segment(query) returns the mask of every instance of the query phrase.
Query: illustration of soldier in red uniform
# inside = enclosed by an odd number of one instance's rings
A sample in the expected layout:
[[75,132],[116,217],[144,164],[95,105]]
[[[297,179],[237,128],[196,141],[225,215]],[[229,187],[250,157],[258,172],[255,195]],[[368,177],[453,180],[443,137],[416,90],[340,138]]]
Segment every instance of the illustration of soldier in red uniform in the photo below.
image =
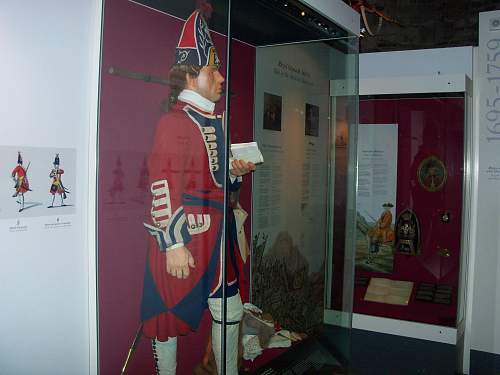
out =
[[[176,374],[177,337],[195,331],[198,327],[204,311],[208,306],[213,319],[212,328],[213,348],[219,373],[221,374],[222,288],[226,288],[227,303],[226,352],[226,374],[237,375],[238,334],[239,325],[243,312],[238,286],[238,271],[236,265],[240,254],[237,245],[234,217],[231,209],[224,204],[224,190],[226,182],[232,191],[239,189],[243,175],[255,170],[255,165],[239,160],[231,161],[229,176],[225,182],[224,171],[227,160],[225,150],[225,140],[222,117],[214,114],[215,104],[222,96],[224,78],[219,71],[219,59],[210,36],[207,25],[199,11],[195,11],[186,21],[176,51],[175,62],[169,73],[171,90],[169,111],[160,120],[155,133],[153,147],[148,160],[149,181],[152,194],[151,220],[144,224],[151,236],[145,273],[141,313],[144,335],[152,340],[156,366],[158,374]],[[227,285],[222,285],[221,266],[221,253],[224,248],[227,256]],[[229,228],[233,229],[226,236],[226,246],[222,246],[224,209],[228,211]]]
[[17,197],[20,199],[17,201],[21,206],[19,212],[23,211],[25,207],[24,195],[27,191],[31,191],[28,180],[27,173],[30,163],[26,169],[23,165],[23,160],[20,152],[18,152],[18,158],[17,165],[14,169],[11,174],[12,178],[15,183],[14,187],[15,191],[12,197]]
[[51,171],[49,177],[53,180],[50,188],[50,192],[53,196],[51,205],[47,207],[50,208],[54,207],[54,205],[56,194],[60,196],[61,200],[61,207],[65,206],[64,201],[67,197],[68,190],[64,186],[62,182],[62,176],[64,173],[63,169],[59,168],[60,164],[60,159],[59,154],[56,154],[53,165],[55,167]]
[[138,183],[137,188],[144,192],[149,190],[149,173],[147,165],[147,158],[144,158],[144,159],[140,172],[139,180]]
[[115,198],[121,201],[121,197],[124,190],[123,179],[125,175],[123,171],[122,166],[121,158],[118,156],[115,164],[115,168],[112,172],[114,176],[112,186],[108,190],[111,197],[112,202],[115,202]]
[[393,242],[395,238],[395,235],[392,223],[393,217],[391,212],[391,208],[395,206],[389,202],[382,205],[384,210],[381,214],[379,218],[375,223],[373,227],[368,231],[367,236],[369,247],[369,254],[368,258],[367,263],[371,263],[373,259],[374,255],[378,253],[381,245],[384,244]]

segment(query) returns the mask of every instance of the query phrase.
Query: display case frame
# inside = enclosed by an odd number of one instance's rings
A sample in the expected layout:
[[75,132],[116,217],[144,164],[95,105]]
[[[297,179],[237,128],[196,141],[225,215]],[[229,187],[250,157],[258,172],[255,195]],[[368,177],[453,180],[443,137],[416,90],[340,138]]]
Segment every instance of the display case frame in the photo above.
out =
[[[111,241],[110,227],[120,227],[125,222],[139,221],[143,209],[138,206],[136,212],[120,212],[119,208],[128,207],[128,202],[135,199],[141,207],[146,201],[148,183],[144,181],[147,174],[147,143],[151,141],[152,129],[157,111],[152,110],[157,103],[161,85],[168,84],[162,64],[171,60],[164,45],[158,42],[159,34],[151,31],[168,29],[173,36],[180,30],[179,26],[191,11],[179,3],[175,12],[170,13],[160,7],[167,5],[148,0],[138,1],[115,0],[107,1],[103,18],[104,29],[101,64],[101,99],[99,132],[96,136],[98,158],[95,162],[99,178],[96,188],[96,257],[94,261],[97,267],[96,287],[97,291],[96,352],[96,373],[119,367],[123,371],[132,373],[151,366],[145,342],[139,342],[142,335],[142,324],[138,326],[136,306],[140,281],[136,272],[120,272],[125,268],[133,269],[143,264],[143,246],[129,243]],[[326,39],[297,41],[299,43],[338,41],[348,37],[356,45],[355,54],[358,54],[357,43],[359,27],[359,15],[343,2],[301,1],[302,6],[312,10],[312,14],[317,23],[309,25],[321,33],[327,31],[325,18],[334,32]],[[231,122],[237,114],[234,110],[233,103],[233,57],[242,52],[231,56],[232,42],[236,40],[233,33],[234,21],[231,15],[231,1],[211,1],[227,14],[227,19],[216,13],[212,19],[223,25],[214,38],[217,48],[225,49],[222,39],[227,40],[225,51],[218,56],[226,61],[226,91],[232,94],[226,96],[225,106],[227,117],[232,116],[232,120],[226,122],[226,129],[231,130]],[[143,129],[131,126],[131,116],[120,117],[119,107],[134,111],[139,121],[145,125]],[[110,183],[119,193],[128,189],[126,196],[106,201]],[[142,49],[146,44],[137,42],[142,39],[160,47],[156,56],[154,47],[139,53],[130,53]],[[222,326],[227,324],[227,302],[222,289]],[[226,252],[222,249],[220,258],[222,280],[226,277]],[[141,133],[132,146],[124,129]],[[135,239],[141,241],[144,233],[138,231],[139,226],[136,222],[133,231]],[[232,134],[232,141],[241,142],[249,134]],[[128,175],[139,179],[139,183],[124,179],[124,171],[128,169]],[[116,320],[117,300],[127,303],[120,305],[121,318]],[[113,263],[111,254],[121,251],[118,265]],[[180,360],[185,364],[188,351],[181,350]],[[128,49],[113,48],[126,41]],[[168,51],[173,50],[171,40],[167,38]],[[229,150],[229,138],[226,131],[225,145]],[[137,108],[145,102],[149,102],[144,110]],[[225,204],[230,199],[227,190],[224,197]],[[110,17],[124,14],[120,10],[127,13],[127,17]],[[224,176],[228,176],[228,167],[224,166]],[[121,22],[130,23],[127,27],[120,27]],[[117,157],[118,152],[124,153],[124,158]],[[225,345],[224,329],[221,342]],[[139,95],[139,90],[143,90],[147,95]],[[123,106],[128,96],[132,100]],[[109,203],[108,210],[102,204]],[[110,345],[111,340],[119,345]],[[245,95],[241,95],[235,101],[240,100]],[[177,368],[180,372],[189,370]],[[223,21],[227,20],[227,30]],[[122,136],[113,138],[112,134]],[[134,191],[140,187],[141,192]]]
[[470,326],[472,310],[471,305],[472,281],[475,253],[472,236],[474,224],[473,209],[474,201],[473,197],[476,172],[474,162],[474,155],[477,151],[474,142],[472,122],[473,85],[471,79],[466,74],[435,74],[437,75],[384,77],[370,78],[360,78],[360,96],[377,97],[387,95],[394,97],[408,97],[425,94],[438,96],[442,94],[453,93],[462,93],[464,100],[464,144],[462,189],[460,254],[456,317],[456,328],[451,327],[400,320],[353,313],[353,328],[361,329],[457,345],[457,370],[461,373],[468,373],[471,335]]

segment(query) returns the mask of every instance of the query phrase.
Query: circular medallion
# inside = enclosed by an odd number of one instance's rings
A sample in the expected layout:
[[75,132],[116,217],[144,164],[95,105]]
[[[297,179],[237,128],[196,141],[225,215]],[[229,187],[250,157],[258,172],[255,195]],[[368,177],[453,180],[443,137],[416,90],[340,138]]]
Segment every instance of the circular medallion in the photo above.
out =
[[418,176],[418,180],[421,186],[426,190],[430,192],[436,192],[442,190],[447,178],[447,171],[445,166],[443,162],[435,156],[431,156],[423,160],[420,164],[417,172]]

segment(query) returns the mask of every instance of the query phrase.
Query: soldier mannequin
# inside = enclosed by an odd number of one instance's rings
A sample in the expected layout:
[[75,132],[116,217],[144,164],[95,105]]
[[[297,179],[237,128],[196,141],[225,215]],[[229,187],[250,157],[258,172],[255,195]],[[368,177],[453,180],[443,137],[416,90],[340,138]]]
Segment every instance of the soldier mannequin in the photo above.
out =
[[[230,184],[230,190],[236,191],[241,183],[240,177],[256,169],[253,164],[239,160],[231,161],[229,181],[224,181],[225,145],[222,117],[214,115],[215,104],[222,97],[224,78],[219,71],[219,60],[208,31],[208,27],[199,12],[195,11],[186,21],[176,51],[176,62],[170,72],[169,78],[171,87],[170,110],[160,121],[155,134],[153,148],[148,161],[148,169],[152,194],[151,223],[144,223],[151,236],[145,276],[141,313],[144,324],[144,335],[152,339],[157,374],[176,374],[177,336],[187,334],[197,329],[204,309],[209,308],[213,319],[212,328],[213,347],[219,374],[221,371],[221,332],[222,308],[221,289],[226,287],[227,305],[227,336],[226,373],[237,375],[238,334],[239,325],[242,315],[242,304],[238,289],[237,268],[232,260],[239,252],[230,232],[226,237],[226,246],[222,246],[221,235],[224,229],[223,210],[228,209],[229,228],[235,227],[232,210],[224,207],[224,187],[226,183]],[[225,247],[228,261],[227,286],[222,285],[221,274],[221,252]]]

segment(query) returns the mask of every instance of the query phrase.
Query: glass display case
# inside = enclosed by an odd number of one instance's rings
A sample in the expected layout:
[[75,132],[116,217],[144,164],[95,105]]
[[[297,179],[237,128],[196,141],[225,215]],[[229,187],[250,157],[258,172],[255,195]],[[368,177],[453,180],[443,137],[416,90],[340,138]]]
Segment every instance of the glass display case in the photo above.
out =
[[466,96],[463,92],[453,93],[442,93],[362,96],[360,100],[360,118],[358,152],[358,188],[356,238],[356,285],[354,295],[354,312],[371,315],[456,328],[459,299],[459,280],[463,241],[463,205],[465,170]]
[[[204,374],[271,373],[293,368],[318,373],[346,369],[349,365],[349,340],[354,270],[355,178],[358,101],[357,90],[358,36],[340,27],[335,21],[307,5],[308,1],[205,1],[107,0],[104,8],[99,135],[98,235],[99,351],[100,373]],[[251,141],[257,144],[264,162],[253,158]],[[332,88],[339,79],[346,82],[342,96]],[[237,157],[237,150],[248,153]]]

